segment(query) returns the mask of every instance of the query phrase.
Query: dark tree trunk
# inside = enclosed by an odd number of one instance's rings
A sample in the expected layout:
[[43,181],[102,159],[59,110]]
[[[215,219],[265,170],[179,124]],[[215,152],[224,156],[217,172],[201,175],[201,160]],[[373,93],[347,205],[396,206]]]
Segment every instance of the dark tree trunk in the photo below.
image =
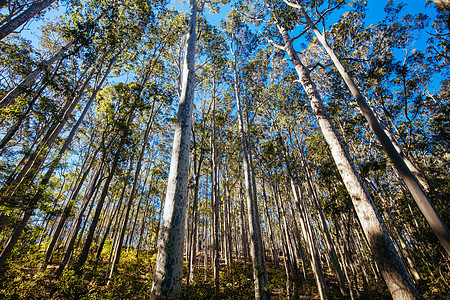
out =
[[66,204],[61,213],[57,222],[56,228],[54,232],[50,243],[46,251],[46,256],[44,266],[48,263],[53,253],[55,247],[60,236],[65,223],[72,212],[74,204],[79,192],[92,168],[93,165],[96,159],[96,155],[97,155],[101,148],[99,146],[95,151],[89,164],[83,172],[82,170],[82,175],[75,189]]
[[110,170],[110,172],[104,184],[102,193],[97,203],[96,209],[87,235],[85,243],[82,250],[75,267],[78,272],[87,260],[91,244],[92,244],[94,235],[99,219],[109,188],[111,182],[118,164],[122,149],[127,137],[129,133],[129,127],[133,118],[134,112],[132,107],[127,120],[126,127],[122,134],[118,145],[116,151]]
[[37,14],[52,4],[56,0],[42,0],[42,1],[34,3],[26,10],[16,17],[2,26],[0,28],[0,40],[2,39],[11,33],[16,29],[27,22]]
[[65,254],[57,272],[57,278],[61,275],[71,256],[73,252],[75,244],[76,239],[82,222],[82,218],[85,211],[93,195],[98,189],[98,185],[100,185],[99,179],[103,172],[104,167],[104,163],[106,158],[105,152],[104,151],[101,161],[96,169],[91,182],[90,186],[84,196],[81,205],[72,225],[65,248]]
[[[49,181],[60,161],[63,155],[68,148],[79,127],[91,105],[101,85],[101,83],[94,92],[85,107],[77,122],[72,128],[57,156],[52,162],[49,168],[39,184],[38,191],[28,203],[23,217],[19,224],[15,229],[3,251],[0,256],[0,269],[9,257],[28,221],[33,214],[47,187]],[[47,146],[50,148],[57,136],[64,126],[78,101],[81,96],[77,100],[73,102],[65,114],[62,121],[56,129],[56,133],[54,133],[53,138],[49,139]],[[41,162],[39,162],[39,156],[38,161],[40,166]],[[85,82],[89,82],[88,78]],[[40,159],[43,161],[43,158]],[[104,79],[106,79],[105,75]]]

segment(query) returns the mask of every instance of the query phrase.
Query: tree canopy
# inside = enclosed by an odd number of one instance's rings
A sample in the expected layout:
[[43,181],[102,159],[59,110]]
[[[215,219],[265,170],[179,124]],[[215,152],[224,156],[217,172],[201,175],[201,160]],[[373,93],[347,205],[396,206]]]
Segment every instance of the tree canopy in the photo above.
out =
[[0,0],[0,298],[9,299],[430,299],[446,298],[450,286],[450,154],[450,7],[447,1],[313,1],[283,0],[198,1],[128,0]]

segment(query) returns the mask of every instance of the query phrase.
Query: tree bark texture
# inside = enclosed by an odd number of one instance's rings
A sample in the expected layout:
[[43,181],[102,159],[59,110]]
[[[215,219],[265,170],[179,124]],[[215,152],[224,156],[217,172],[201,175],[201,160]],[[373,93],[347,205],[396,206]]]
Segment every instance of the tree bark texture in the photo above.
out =
[[435,209],[428,196],[413,173],[416,169],[415,166],[411,169],[407,164],[401,155],[402,151],[397,143],[397,149],[386,133],[383,127],[364,97],[332,49],[329,45],[325,37],[317,28],[304,9],[302,5],[296,5],[300,10],[307,21],[308,25],[315,34],[322,45],[330,57],[336,68],[342,77],[349,90],[359,106],[362,113],[365,117],[395,168],[406,185],[416,203],[434,232],[445,249],[448,255],[450,255],[450,231]]
[[34,3],[26,10],[16,17],[2,26],[0,28],[0,40],[4,38],[11,33],[16,29],[27,22],[37,14],[52,4],[56,0],[42,0],[42,1]]
[[255,291],[255,299],[270,299],[270,292],[265,290],[265,272],[266,272],[262,256],[264,255],[259,235],[260,231],[257,215],[258,211],[256,207],[257,203],[252,190],[253,185],[252,182],[247,143],[244,128],[244,123],[242,113],[239,86],[239,80],[237,72],[236,57],[234,58],[234,77],[235,95],[237,104],[239,128],[241,139],[241,143],[244,169],[246,198],[247,202],[249,232],[250,242],[250,250],[253,266],[253,271]]
[[310,78],[309,70],[301,63],[297,53],[293,48],[292,41],[284,27],[278,24],[277,26],[282,36],[285,43],[284,48],[291,60],[298,75],[299,80],[308,96],[313,112],[317,119],[323,135],[330,149],[338,170],[349,193],[373,255],[389,289],[394,299],[420,299],[420,296],[404,264],[396,250],[389,236],[382,220],[370,196],[357,172],[350,156],[344,146],[328,114],[321,98],[314,84]]
[[187,187],[189,172],[189,156],[192,120],[193,105],[195,86],[195,54],[197,37],[196,30],[197,12],[198,8],[195,0],[190,0],[190,13],[188,25],[187,47],[184,61],[182,89],[179,105],[175,130],[172,154],[164,209],[164,213],[158,245],[158,252],[152,286],[151,299],[155,299],[167,297],[175,298],[180,296],[181,289],[181,285],[183,261],[183,254]]

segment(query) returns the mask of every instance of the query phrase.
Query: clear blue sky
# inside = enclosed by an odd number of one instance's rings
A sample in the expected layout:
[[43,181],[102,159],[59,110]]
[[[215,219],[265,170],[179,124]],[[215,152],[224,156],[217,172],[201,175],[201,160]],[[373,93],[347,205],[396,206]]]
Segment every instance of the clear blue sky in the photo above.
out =
[[[44,22],[53,21],[60,15],[64,14],[65,10],[64,6],[60,6],[59,9],[53,9],[47,12],[42,20],[36,20],[27,25],[22,32],[21,35],[32,41],[33,45],[38,46],[38,42],[40,34],[40,28]],[[368,12],[366,21],[367,25],[376,24],[383,19],[384,13],[384,7],[388,0],[377,1],[373,0],[368,0]],[[422,12],[428,15],[433,19],[435,16],[435,12],[433,8],[434,4],[433,2],[426,8],[426,0],[413,0],[411,1],[395,1],[395,3],[405,2],[406,6],[403,12],[412,14]],[[230,4],[220,8],[222,10],[217,14],[212,15],[208,13],[209,9],[205,9],[205,15],[212,24],[219,26],[222,19],[224,19],[230,8]],[[178,8],[181,10],[186,10],[189,8],[187,4],[182,5],[182,2],[178,0],[174,0],[169,3],[168,7],[173,7]],[[346,10],[341,10],[334,15],[336,16],[340,15]],[[424,40],[417,46],[424,46]]]

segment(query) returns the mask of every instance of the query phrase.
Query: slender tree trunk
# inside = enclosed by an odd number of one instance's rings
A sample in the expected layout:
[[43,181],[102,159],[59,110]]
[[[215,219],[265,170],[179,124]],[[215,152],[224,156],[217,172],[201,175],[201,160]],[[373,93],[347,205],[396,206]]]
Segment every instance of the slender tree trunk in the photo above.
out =
[[[205,216],[203,219],[203,232],[204,230],[203,236],[204,234],[203,243],[204,261],[204,281],[208,280],[207,279],[207,273],[208,267],[207,269],[208,261],[208,252],[207,250],[209,245],[208,244],[208,224],[207,219]],[[207,201],[205,201],[205,208],[207,205]]]
[[[269,284],[268,275],[266,265],[265,250],[263,241],[262,236],[261,225],[261,221],[258,204],[257,197],[256,175],[253,163],[252,145],[249,141],[248,148],[248,154],[250,171],[253,196],[253,200],[255,204],[255,210],[256,212],[255,217],[257,226],[256,226],[259,245],[261,253],[261,267],[263,272],[264,280],[264,285],[266,288]],[[247,110],[246,118],[247,116],[247,123],[248,141],[252,140],[251,139],[251,132],[250,127],[251,123],[249,119],[249,115]],[[269,298],[271,297],[270,290],[267,290],[265,296]]]
[[239,127],[240,134],[244,169],[248,216],[249,220],[248,220],[250,240],[250,249],[252,260],[255,291],[255,299],[270,299],[270,292],[266,290],[265,284],[266,270],[262,256],[264,255],[259,235],[261,231],[259,225],[257,215],[258,214],[257,203],[252,190],[252,182],[248,151],[246,138],[244,130],[244,125],[242,113],[239,86],[239,81],[237,72],[236,57],[234,52],[234,79],[235,95],[237,103]]
[[271,217],[268,210],[266,191],[265,184],[264,179],[262,182],[263,199],[264,209],[267,219],[266,225],[267,224],[269,236],[271,244],[272,254],[273,258],[273,262],[277,267],[279,264],[278,250],[276,242],[273,236],[274,234],[273,226],[271,221]]
[[101,148],[99,146],[94,152],[91,160],[88,166],[82,171],[82,175],[80,180],[79,180],[75,189],[72,193],[69,199],[65,205],[58,219],[55,231],[53,232],[53,236],[50,243],[47,248],[46,252],[46,256],[44,266],[49,262],[54,251],[54,249],[61,235],[64,226],[73,209],[75,202],[80,190],[84,183],[86,179],[88,174],[89,174],[96,159],[96,155],[97,155]]
[[15,195],[17,191],[26,192],[22,189],[28,189],[29,184],[33,181],[48,154],[49,151],[53,146],[59,134],[66,124],[73,111],[79,102],[93,75],[93,70],[87,77],[74,98],[67,101],[61,113],[61,118],[55,121],[50,127],[36,148],[27,160],[16,177],[11,180],[2,187],[2,192],[11,204],[15,204],[17,201],[17,196]]
[[227,195],[226,200],[223,201],[224,211],[224,230],[225,236],[226,238],[225,243],[227,247],[226,256],[227,264],[233,264],[233,258],[232,251],[233,253],[232,245],[232,241],[231,222],[230,217],[231,213],[230,211],[231,195],[231,191],[229,185],[229,180],[228,176],[227,176],[225,184],[226,192],[227,190]]
[[[136,169],[135,173],[132,190],[129,195],[122,221],[117,222],[118,229],[116,239],[115,239],[111,255],[111,264],[109,269],[107,286],[109,284],[116,266],[120,260],[121,250],[128,222],[130,212],[133,202],[134,198],[133,191],[136,187],[135,181],[137,183],[139,175],[139,171]],[[130,161],[129,167],[122,191],[121,196],[120,203],[124,196],[125,192],[133,167],[134,155]],[[141,154],[145,148],[145,142],[142,150],[141,148]],[[140,170],[140,165],[138,161],[138,167]],[[139,157],[142,159],[143,155]],[[147,129],[149,124],[147,123]]]
[[105,152],[102,156],[101,161],[96,169],[91,182],[90,186],[84,196],[81,205],[72,225],[65,247],[65,253],[62,261],[59,266],[57,273],[58,278],[62,273],[65,267],[68,263],[72,255],[74,248],[76,239],[82,222],[82,218],[85,211],[95,191],[98,191],[97,186],[100,184],[99,179],[102,175],[104,167],[103,168],[106,157]]
[[195,82],[195,53],[197,37],[196,30],[197,12],[198,10],[196,0],[190,0],[190,13],[188,25],[187,47],[184,61],[182,89],[178,112],[174,138],[172,156],[167,189],[163,221],[159,243],[156,263],[152,286],[151,299],[170,297],[179,297],[181,290],[181,283],[183,260],[184,225],[189,167],[189,155]]
[[215,286],[215,295],[217,296],[219,289],[219,224],[219,208],[218,185],[218,169],[217,164],[216,141],[216,136],[215,113],[216,109],[215,88],[215,79],[213,76],[212,114],[211,151],[212,169],[211,182],[212,180],[211,188],[212,186],[211,197],[211,203],[213,226],[213,274]]
[[[14,248],[20,237],[28,221],[33,214],[35,209],[45,190],[50,179],[60,160],[67,149],[73,138],[90,105],[95,97],[92,97],[90,101],[89,101],[81,115],[69,134],[64,144],[60,150],[57,156],[53,161],[50,167],[41,181],[39,185],[37,193],[33,197],[27,204],[27,207],[21,220],[14,230],[7,244],[0,255],[0,268],[2,268],[4,264],[9,257],[13,248]],[[78,101],[76,101],[66,113],[63,121],[57,129],[58,133],[60,132],[64,124],[67,120],[73,109]],[[56,136],[48,141],[47,145],[52,145]],[[43,161],[43,158],[41,158],[42,162],[38,162],[40,166]]]
[[[120,258],[122,245],[124,240],[125,232],[127,227],[130,210],[132,204],[135,196],[136,190],[139,180],[140,171],[141,171],[142,162],[149,137],[149,135],[152,125],[154,113],[153,109],[156,102],[153,102],[152,112],[147,122],[143,140],[142,147],[140,152],[134,176],[132,188],[129,195],[128,203],[126,209],[124,220],[120,230],[118,242],[115,246],[114,251],[114,258],[110,270],[110,272],[107,278],[111,279],[113,273],[116,265],[118,264]],[[110,283],[108,279],[108,284]]]
[[98,247],[96,257],[96,262],[100,261],[101,254],[103,250],[104,245],[106,242],[106,240],[110,234],[111,229],[115,229],[114,228],[113,224],[119,224],[120,215],[121,207],[122,209],[122,204],[128,181],[129,177],[129,173],[131,170],[130,166],[129,168],[129,172],[128,173],[121,192],[118,202],[115,207],[113,211],[113,212],[108,219],[107,224],[105,228],[105,231],[101,240]]
[[[307,220],[307,218],[303,218],[306,220],[305,224],[308,231],[304,237],[309,240],[308,244],[310,248],[311,261],[316,280],[316,281],[321,299],[327,299],[327,289],[322,268],[318,251],[316,246],[314,242],[314,238],[311,230],[311,226]],[[287,172],[289,177],[292,191],[297,206],[301,215],[302,211],[299,206],[303,204],[303,210],[306,215],[306,207],[303,202],[304,201],[300,191],[295,184],[286,148],[281,136],[281,133],[275,121],[274,123],[276,129],[277,129],[279,136],[279,141],[282,147],[287,168]],[[309,180],[308,176],[306,180]],[[313,193],[313,190],[310,191]],[[306,233],[305,231],[302,232]]]
[[244,201],[242,198],[242,182],[239,191],[240,212],[240,227],[242,243],[242,253],[244,261],[244,264],[246,264],[248,260],[248,247],[249,249],[248,242],[248,236],[246,224],[245,219],[246,219],[244,207]]
[[36,78],[47,68],[53,64],[62,57],[65,52],[74,44],[74,40],[72,40],[58,51],[56,54],[47,60],[39,64],[35,70],[31,73],[7,94],[0,100],[0,108],[13,104],[13,101],[22,93],[35,82]]
[[[22,232],[33,213],[46,189],[49,182],[63,155],[68,148],[79,127],[96,96],[96,95],[109,73],[112,63],[111,63],[105,75],[93,93],[77,121],[72,128],[57,156],[52,162],[49,168],[39,184],[38,191],[28,203],[23,217],[19,224],[15,229],[1,255],[0,256],[0,269],[9,257],[12,250],[16,244]],[[63,119],[52,135],[52,137],[47,141],[46,146],[50,147],[64,126],[73,110],[81,97],[81,95],[69,106],[69,110],[65,112]],[[91,76],[89,76],[81,92],[82,94],[86,86],[89,81]],[[40,166],[43,162],[43,158],[38,157],[37,161]],[[42,159],[42,162],[38,161]]]
[[360,91],[335,54],[333,49],[329,45],[324,35],[319,31],[302,6],[298,5],[290,4],[300,9],[308,24],[308,25],[315,34],[333,62],[360,108],[362,113],[368,122],[400,176],[405,183],[413,198],[432,229],[445,249],[448,255],[450,255],[450,231],[437,212],[425,192],[412,172],[415,168],[411,169],[405,162],[400,153],[402,153],[401,148],[397,144],[398,150],[394,145],[385,132],[383,127],[378,120],[373,111]]
[[286,285],[287,296],[288,300],[292,295],[293,291],[295,295],[295,285],[292,285],[292,277],[294,272],[295,264],[292,260],[292,253],[289,249],[289,238],[286,225],[285,217],[282,210],[280,208],[279,194],[277,189],[274,184],[273,189],[274,196],[275,202],[275,206],[277,211],[279,223],[279,230],[281,239],[282,249],[284,264],[287,278]]
[[127,137],[129,133],[129,127],[132,121],[134,113],[134,105],[130,110],[126,125],[126,127],[122,134],[118,145],[116,151],[111,167],[110,172],[104,184],[102,193],[98,201],[96,208],[86,239],[84,246],[76,264],[75,268],[78,272],[86,261],[88,256],[91,244],[92,244],[93,238],[99,219],[109,188],[111,182],[118,164],[123,145],[124,145]]
[[[147,215],[149,210],[150,199],[150,195],[147,195],[147,199],[145,208],[144,209],[144,213],[141,221],[142,223],[141,224],[139,233],[138,238],[138,242],[136,248],[136,258],[139,258],[139,254],[140,254],[143,236],[144,230],[146,226]],[[151,182],[150,185],[151,187]]]
[[405,258],[409,266],[411,273],[417,282],[421,279],[415,264],[411,255],[409,252],[406,242],[399,229],[392,215],[390,210],[388,210],[387,213],[389,219],[392,224],[394,230],[400,243],[401,248],[403,255]]
[[350,195],[359,219],[368,241],[371,250],[390,291],[394,299],[420,299],[420,296],[407,270],[395,248],[389,236],[382,220],[368,192],[364,186],[355,168],[351,158],[344,146],[333,125],[315,86],[310,78],[309,71],[301,62],[296,51],[293,49],[292,41],[284,27],[278,24],[276,24],[285,42],[284,49],[289,56],[298,74],[299,80],[306,92],[309,98],[313,112],[317,119],[322,132],[330,149],[339,172]]
[[[49,82],[53,79],[56,74],[58,69],[62,62],[62,60],[60,60],[58,65],[53,72],[51,78],[42,83],[31,100],[27,103],[27,107],[25,111],[19,116],[17,121],[9,128],[7,132],[3,137],[0,142],[0,150],[4,148],[6,145],[13,137],[19,129],[22,124],[26,119],[34,106],[34,104],[47,86]],[[0,105],[1,103],[3,101],[0,101]]]
[[0,28],[0,40],[2,39],[11,33],[16,29],[27,22],[37,14],[52,4],[56,0],[42,0],[42,1],[34,3],[27,9],[19,15],[2,26]]
[[[189,260],[188,265],[188,269],[187,284],[189,285],[190,281],[193,281],[194,277],[194,266],[196,261],[197,239],[196,241],[198,229],[198,200],[200,177],[200,173],[202,162],[203,162],[204,152],[203,145],[204,147],[204,135],[202,135],[200,146],[200,152],[198,162],[197,162],[194,154],[194,174],[195,178],[194,193],[193,197],[192,230],[190,246],[191,247]],[[194,146],[195,144],[195,135],[194,137]]]
[[332,262],[332,266],[335,272],[336,278],[338,282],[341,292],[344,296],[346,294],[344,282],[344,278],[335,249],[328,227],[322,208],[319,202],[320,201],[316,191],[318,191],[317,186],[312,180],[310,172],[305,160],[303,151],[301,148],[301,163],[306,175],[306,177],[314,203],[318,211],[322,226],[322,230],[325,234],[325,239],[328,250],[331,257]]
[[143,197],[141,195],[138,202],[135,214],[133,211],[132,217],[129,219],[133,220],[133,224],[130,229],[128,233],[127,238],[125,244],[127,250],[129,250],[133,242],[134,233],[135,231],[139,215]]

